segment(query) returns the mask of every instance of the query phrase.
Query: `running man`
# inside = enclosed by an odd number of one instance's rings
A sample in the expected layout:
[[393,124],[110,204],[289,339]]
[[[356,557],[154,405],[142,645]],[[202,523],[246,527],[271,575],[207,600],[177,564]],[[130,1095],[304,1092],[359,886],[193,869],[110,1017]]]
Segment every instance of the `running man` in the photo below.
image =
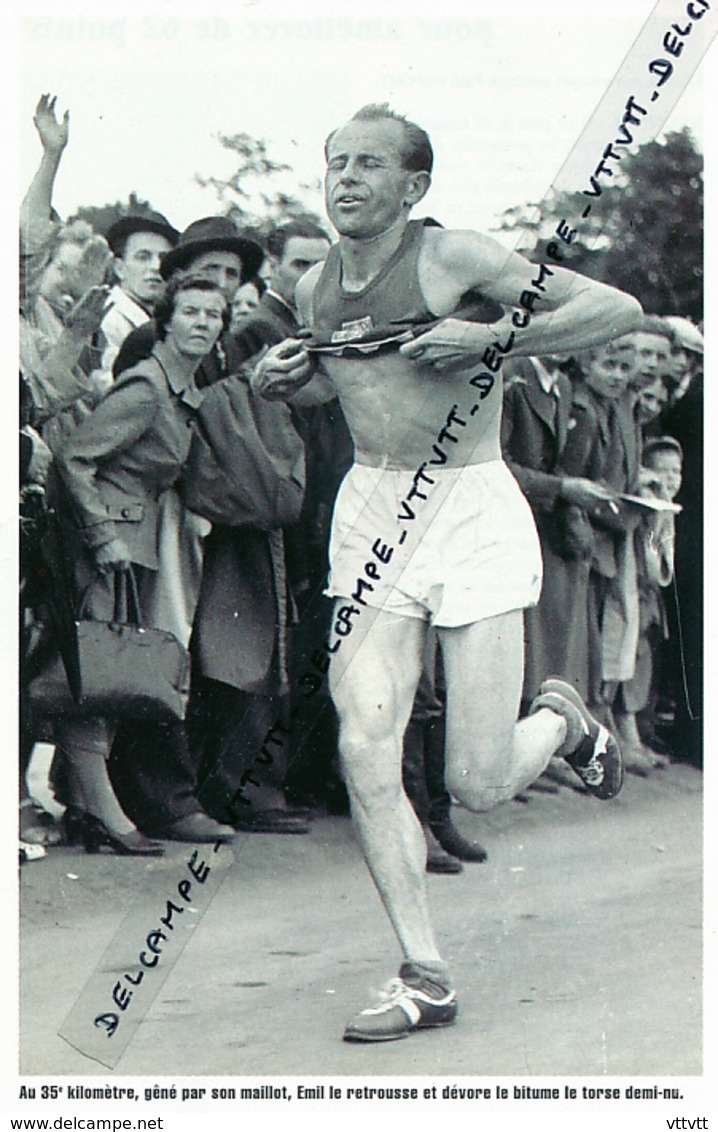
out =
[[[472,290],[509,308],[519,308],[521,294],[533,290],[538,268],[480,233],[449,230],[409,218],[430,187],[433,154],[427,133],[385,106],[366,106],[326,140],[326,212],[341,237],[324,264],[311,269],[298,283],[297,304],[311,335],[273,346],[258,365],[254,381],[265,396],[309,403],[338,394],[353,437],[356,461],[341,486],[333,517],[329,594],[336,598],[336,651],[332,657],[329,682],[340,720],[340,752],[354,820],[367,863],[404,953],[404,962],[387,998],[354,1017],[343,1034],[348,1041],[400,1039],[416,1029],[453,1023],[458,1007],[447,965],[438,951],[429,916],[425,885],[426,845],[418,822],[402,788],[402,741],[420,674],[427,625],[436,625],[444,657],[447,689],[446,785],[454,798],[476,813],[510,799],[539,776],[553,756],[564,757],[598,798],[612,798],[620,789],[623,768],[616,741],[589,713],[576,691],[560,680],[546,680],[528,718],[517,723],[523,672],[523,608],[538,601],[542,569],[539,545],[529,507],[500,455],[501,380],[481,362],[486,349],[513,341],[513,354],[551,354],[581,349],[633,330],[643,314],[636,299],[552,265],[529,319],[508,314],[488,325],[451,318]],[[435,324],[415,338],[416,326]]]

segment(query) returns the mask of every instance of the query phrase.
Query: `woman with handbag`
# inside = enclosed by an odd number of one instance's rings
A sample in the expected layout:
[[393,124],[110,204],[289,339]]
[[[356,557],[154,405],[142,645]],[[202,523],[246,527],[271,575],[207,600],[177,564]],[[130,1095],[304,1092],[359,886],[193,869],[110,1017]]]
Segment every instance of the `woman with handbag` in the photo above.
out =
[[[58,538],[54,556],[59,578],[72,578],[72,606],[96,621],[112,622],[115,615],[115,576],[131,567],[146,627],[173,630],[172,612],[158,597],[162,560],[157,551],[161,497],[178,481],[189,452],[193,420],[202,398],[194,380],[195,371],[229,320],[229,307],[223,293],[210,281],[181,275],[170,283],[165,296],[156,307],[157,340],[150,357],[123,373],[90,416],[71,433],[56,455]],[[75,833],[89,851],[106,847],[117,853],[158,855],[163,851],[159,843],[142,835],[120,806],[108,774],[107,762],[116,726],[116,718],[82,717],[78,714],[60,719],[54,733],[69,762]],[[187,793],[188,814],[197,813],[198,803]],[[216,835],[233,834],[217,824]]]

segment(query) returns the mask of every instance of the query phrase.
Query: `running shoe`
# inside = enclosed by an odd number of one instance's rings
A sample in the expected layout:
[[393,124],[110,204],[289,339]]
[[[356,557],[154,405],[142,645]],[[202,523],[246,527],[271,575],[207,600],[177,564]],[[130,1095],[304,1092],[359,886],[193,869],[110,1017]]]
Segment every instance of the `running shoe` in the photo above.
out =
[[356,1015],[348,1025],[344,1033],[344,1041],[359,1042],[387,1041],[404,1038],[416,1030],[451,1025],[455,1020],[458,1008],[455,991],[443,982],[438,975],[432,977],[424,970],[419,970],[410,961],[401,965],[398,978],[394,979],[380,995],[381,1000],[378,1006],[368,1008]]
[[619,744],[609,730],[591,714],[579,693],[569,683],[557,678],[549,678],[541,684],[538,696],[531,706],[530,715],[544,707],[562,716],[567,722],[567,739],[556,753],[566,761],[580,778],[590,793],[600,800],[609,800],[617,795],[623,783],[623,761]]

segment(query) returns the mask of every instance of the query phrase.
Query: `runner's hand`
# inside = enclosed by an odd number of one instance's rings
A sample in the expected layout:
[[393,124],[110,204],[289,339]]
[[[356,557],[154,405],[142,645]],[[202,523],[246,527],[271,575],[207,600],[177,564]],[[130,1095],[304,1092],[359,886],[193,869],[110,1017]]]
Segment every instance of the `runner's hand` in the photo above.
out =
[[420,365],[431,365],[438,370],[443,370],[451,367],[466,366],[473,361],[479,362],[486,348],[494,343],[496,338],[495,332],[489,325],[467,322],[453,318],[447,318],[429,331],[400,347],[400,354]]
[[286,400],[309,382],[313,375],[313,362],[302,341],[295,339],[287,339],[268,350],[256,367],[249,382],[253,391],[267,400]]

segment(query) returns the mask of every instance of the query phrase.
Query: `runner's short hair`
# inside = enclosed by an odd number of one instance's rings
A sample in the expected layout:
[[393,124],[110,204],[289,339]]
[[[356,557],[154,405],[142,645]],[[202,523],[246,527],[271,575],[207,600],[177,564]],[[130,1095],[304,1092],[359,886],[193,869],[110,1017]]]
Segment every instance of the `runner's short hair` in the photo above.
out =
[[[403,156],[405,169],[410,172],[432,172],[433,164],[433,151],[429,137],[426,131],[403,115],[391,109],[387,103],[371,103],[362,107],[352,116],[351,121],[379,121],[383,120],[396,121],[403,127],[405,140]],[[329,144],[338,130],[334,129],[325,142],[325,156],[328,156]]]

